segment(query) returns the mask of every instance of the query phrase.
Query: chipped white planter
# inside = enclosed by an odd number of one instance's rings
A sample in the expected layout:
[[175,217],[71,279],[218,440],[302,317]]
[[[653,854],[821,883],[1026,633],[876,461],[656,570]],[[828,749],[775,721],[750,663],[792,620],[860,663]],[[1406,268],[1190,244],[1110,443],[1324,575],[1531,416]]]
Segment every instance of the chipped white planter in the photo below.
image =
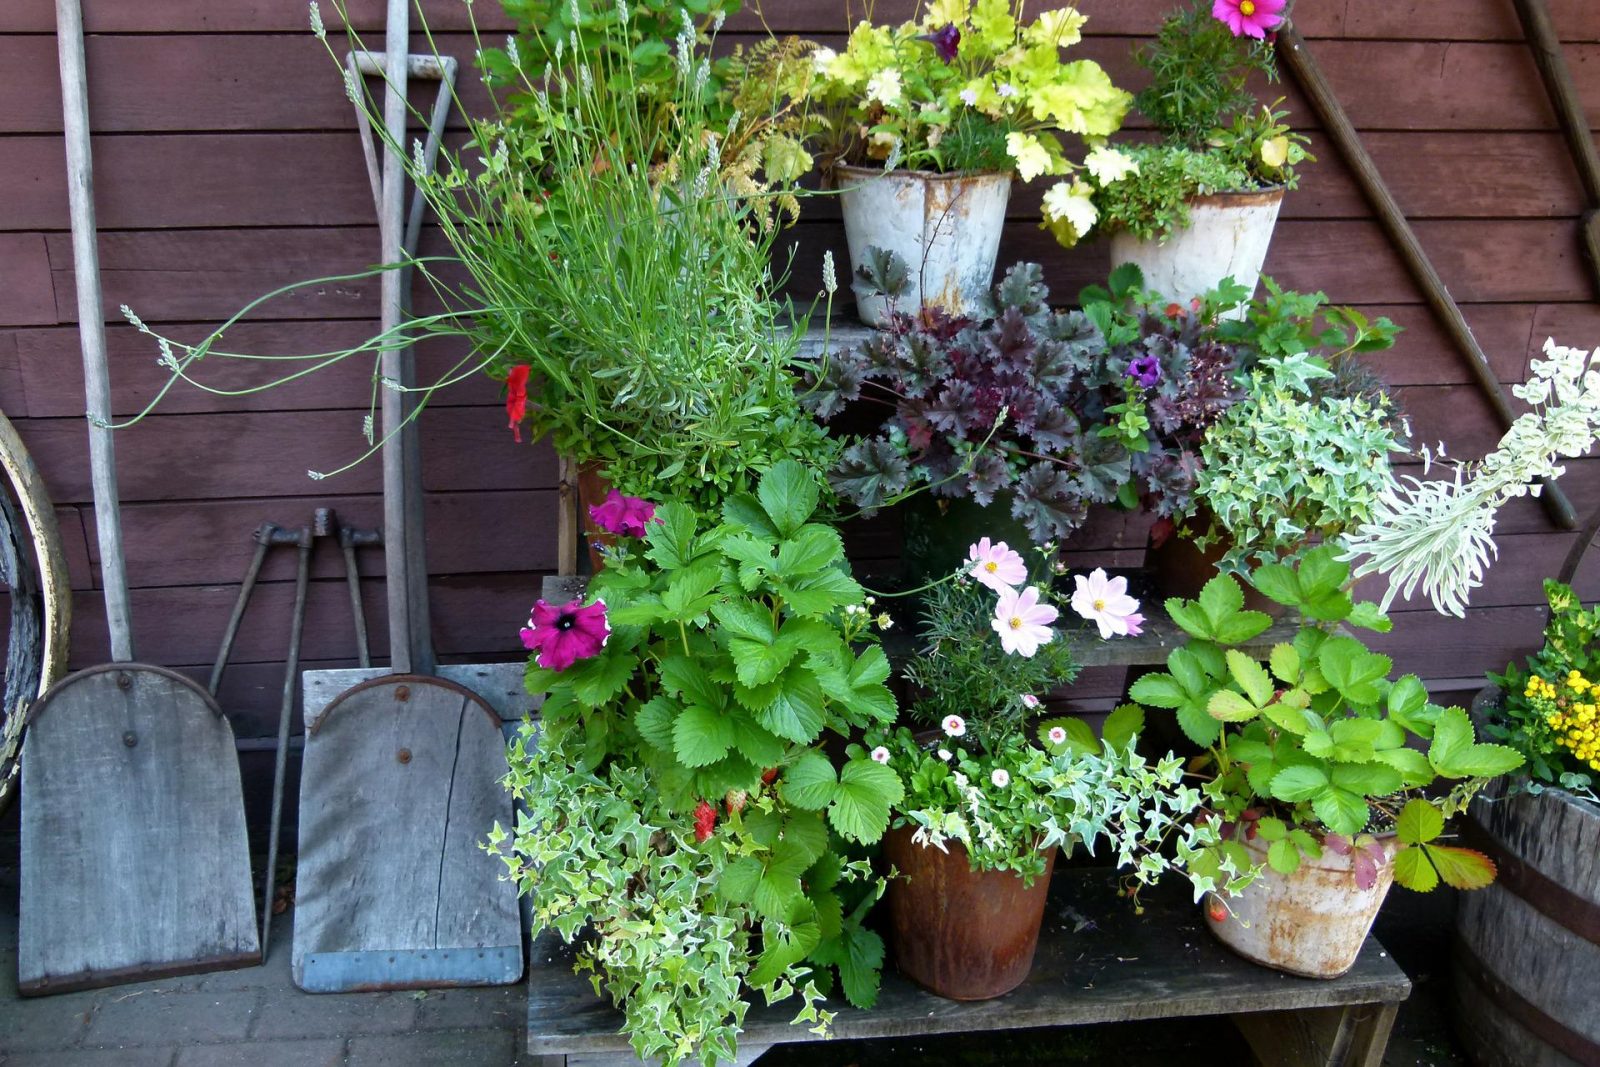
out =
[[894,252],[907,263],[911,282],[907,294],[895,301],[895,310],[914,315],[926,307],[940,307],[951,314],[984,317],[995,310],[990,290],[1010,191],[1010,173],[947,174],[917,171],[884,171],[840,165],[835,168],[850,255],[852,283],[861,320],[874,328],[889,324],[890,304],[882,295],[865,295],[855,272],[873,246]]
[[[1112,264],[1135,263],[1143,270],[1145,286],[1175,303],[1186,304],[1190,299],[1209,290],[1227,276],[1254,291],[1262,269],[1285,192],[1281,186],[1260,191],[1221,193],[1198,197],[1190,202],[1190,226],[1166,235],[1164,240],[1140,240],[1123,231],[1111,237]],[[1243,308],[1226,317],[1243,318]]]
[[[1336,978],[1347,972],[1355,961],[1393,881],[1394,837],[1380,838],[1386,854],[1373,887],[1364,891],[1356,885],[1351,858],[1326,849],[1318,861],[1304,860],[1293,875],[1284,876],[1269,867],[1240,895],[1225,901],[1232,913],[1218,921],[1213,915],[1221,911],[1208,899],[1204,917],[1213,934],[1236,953],[1265,966],[1305,977]],[[1260,841],[1245,841],[1255,863],[1266,863],[1266,848]]]

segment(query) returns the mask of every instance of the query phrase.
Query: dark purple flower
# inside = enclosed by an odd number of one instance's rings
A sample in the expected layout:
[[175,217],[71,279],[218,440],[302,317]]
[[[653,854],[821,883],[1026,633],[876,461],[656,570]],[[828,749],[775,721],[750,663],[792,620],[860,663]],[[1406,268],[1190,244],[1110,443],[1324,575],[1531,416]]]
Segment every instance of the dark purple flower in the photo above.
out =
[[923,35],[922,39],[928,40],[934,47],[940,58],[947,64],[955,60],[957,56],[961,35],[959,29],[952,23],[931,34]]
[[601,600],[586,606],[576,599],[558,607],[539,599],[533,608],[527,628],[520,630],[524,647],[538,653],[537,662],[540,667],[561,672],[577,661],[597,656],[608,640],[610,632],[605,602]]
[[640,498],[622,495],[617,489],[611,489],[603,503],[589,507],[591,519],[602,530],[615,535],[645,537],[646,525],[654,518],[654,505]]
[[1161,381],[1161,369],[1158,359],[1153,355],[1147,355],[1131,361],[1125,373],[1127,377],[1133,378],[1139,385],[1145,388],[1155,387]]

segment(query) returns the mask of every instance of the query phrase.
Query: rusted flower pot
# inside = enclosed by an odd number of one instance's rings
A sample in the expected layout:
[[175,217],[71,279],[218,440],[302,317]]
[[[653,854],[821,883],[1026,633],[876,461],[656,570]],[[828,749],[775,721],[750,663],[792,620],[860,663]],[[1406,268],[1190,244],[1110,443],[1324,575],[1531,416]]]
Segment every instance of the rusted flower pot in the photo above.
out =
[[604,566],[603,548],[613,546],[617,536],[599,528],[594,522],[589,511],[590,507],[603,503],[611,487],[598,463],[588,462],[579,466],[578,472],[579,520],[584,543],[587,549],[591,566],[591,573],[597,574]]
[[[1195,599],[1206,583],[1219,574],[1217,566],[1226,550],[1226,544],[1213,543],[1203,552],[1188,538],[1174,531],[1159,545],[1152,542],[1146,553],[1146,567],[1151,572],[1161,598],[1177,597]],[[1262,595],[1247,582],[1242,582],[1246,609],[1262,612],[1274,618],[1280,618],[1287,612],[1287,607]],[[1202,511],[1191,520],[1195,528],[1203,530],[1211,526],[1209,512]]]
[[[1319,861],[1305,859],[1292,875],[1283,875],[1268,867],[1242,894],[1225,901],[1232,913],[1216,919],[1225,909],[1208,897],[1205,917],[1213,934],[1236,953],[1259,964],[1302,977],[1338,978],[1352,967],[1393,881],[1394,837],[1379,838],[1386,854],[1373,887],[1364,891],[1357,886],[1351,858],[1326,849]],[[1256,863],[1266,862],[1266,847],[1261,841],[1247,840],[1243,843]]]
[[1030,974],[1041,926],[1056,851],[1049,850],[1044,874],[1027,887],[1020,876],[1008,872],[972,870],[964,846],[947,841],[948,852],[914,843],[911,828],[891,829],[884,839],[885,855],[899,873],[888,888],[892,951],[898,971],[928,990],[949,999],[971,1001],[1000,997],[1020,985]]
[[[1191,225],[1156,239],[1138,239],[1123,231],[1111,239],[1112,264],[1136,263],[1142,270],[1146,287],[1181,305],[1216,286],[1226,276],[1254,291],[1268,250],[1285,191],[1281,186],[1256,191],[1218,193],[1193,198],[1189,203]],[[1244,318],[1243,308],[1230,312],[1227,317]]]
[[1010,173],[942,173],[855,167],[841,164],[835,167],[835,180],[841,191],[841,203],[859,317],[869,326],[882,327],[889,324],[891,308],[885,296],[864,292],[855,272],[865,263],[868,248],[877,247],[895,253],[906,263],[910,274],[907,292],[895,302],[894,310],[916,317],[923,308],[938,307],[951,314],[983,318],[994,312],[990,291],[1011,185]]

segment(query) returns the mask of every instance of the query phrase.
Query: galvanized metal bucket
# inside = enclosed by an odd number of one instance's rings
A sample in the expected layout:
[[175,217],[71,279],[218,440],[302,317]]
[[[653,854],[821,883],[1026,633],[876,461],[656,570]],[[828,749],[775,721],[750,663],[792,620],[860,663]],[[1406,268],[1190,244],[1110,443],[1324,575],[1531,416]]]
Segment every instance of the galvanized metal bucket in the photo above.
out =
[[914,843],[910,828],[896,828],[884,836],[884,854],[898,873],[888,889],[892,953],[899,972],[937,995],[964,1002],[1000,997],[1025,982],[1032,968],[1053,869],[1055,849],[1048,851],[1045,873],[1027,886],[1019,875],[1005,871],[974,871],[960,842],[948,842],[948,852]]
[[939,307],[952,314],[985,317],[995,310],[990,292],[1011,185],[1010,173],[936,173],[917,171],[891,172],[840,165],[835,168],[835,179],[839,185],[858,312],[863,322],[877,328],[889,324],[891,305],[883,295],[866,292],[856,275],[870,247],[878,247],[895,253],[907,263],[911,277],[909,291],[895,302],[894,310],[915,316],[924,308]]
[[[1274,969],[1305,977],[1336,978],[1348,971],[1355,961],[1393,881],[1394,838],[1379,838],[1386,854],[1373,887],[1363,890],[1357,886],[1351,858],[1326,849],[1319,861],[1305,860],[1292,875],[1283,875],[1268,867],[1240,896],[1225,901],[1232,914],[1216,919],[1224,910],[1208,897],[1205,921],[1217,938],[1241,956]],[[1261,841],[1245,841],[1255,863],[1266,863],[1266,848]]]
[[[1123,231],[1114,235],[1111,242],[1112,264],[1135,263],[1143,270],[1146,287],[1181,305],[1229,277],[1253,290],[1259,278],[1285,192],[1281,186],[1260,191],[1220,193],[1196,198],[1190,202],[1190,226],[1159,239],[1140,240]],[[1242,310],[1228,317],[1242,318]]]

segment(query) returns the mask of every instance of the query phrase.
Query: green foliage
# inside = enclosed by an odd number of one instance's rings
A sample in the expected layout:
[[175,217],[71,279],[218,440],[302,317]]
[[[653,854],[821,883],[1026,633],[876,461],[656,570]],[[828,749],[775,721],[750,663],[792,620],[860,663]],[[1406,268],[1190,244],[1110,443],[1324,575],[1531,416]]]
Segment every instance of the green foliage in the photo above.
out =
[[1153,239],[1189,225],[1189,201],[1200,195],[1255,188],[1248,168],[1220,154],[1171,143],[1128,145],[1121,150],[1137,164],[1138,172],[1101,186],[1094,195],[1102,226],[1109,231],[1124,230],[1141,239]]
[[1229,409],[1207,435],[1202,450],[1196,497],[1209,513],[1210,528],[1195,541],[1201,547],[1220,542],[1226,550],[1220,565],[1223,572],[1240,573],[1250,564],[1300,559],[1315,538],[1331,542],[1370,518],[1379,496],[1391,485],[1389,454],[1405,450],[1392,429],[1386,397],[1314,395],[1307,378],[1329,373],[1315,358],[1303,353],[1274,360],[1249,375],[1247,398]]
[[1246,84],[1252,72],[1277,80],[1272,44],[1234,36],[1223,22],[1211,16],[1210,4],[1196,2],[1173,13],[1161,25],[1154,40],[1135,51],[1136,62],[1150,74],[1150,84],[1135,98],[1136,107],[1169,138],[1201,149],[1213,131],[1228,124],[1234,116],[1251,108],[1256,100]]
[[848,573],[838,532],[816,521],[820,480],[798,464],[787,460],[766,471],[752,492],[728,498],[721,523],[707,528],[681,501],[661,505],[641,542],[621,541],[589,588],[607,607],[611,633],[601,652],[558,672],[529,665],[528,689],[544,695],[537,752],[527,740],[513,747],[510,786],[527,809],[510,839],[500,830],[494,839],[524,891],[533,895],[538,926],[552,926],[570,940],[587,924],[597,935],[579,951],[622,1007],[638,1055],[729,1060],[746,1006],[739,983],[773,1001],[799,994],[802,1019],[825,1028],[829,1014],[817,1005],[837,981],[851,1002],[867,1007],[875,997],[883,946],[860,923],[882,886],[848,849],[878,840],[903,792],[897,775],[857,752],[836,768],[822,745],[824,733],[846,736],[893,721],[896,711],[882,649],[868,644],[862,589]]
[[[919,693],[911,708],[918,719],[932,726],[953,715],[963,718],[969,731],[983,751],[993,751],[1023,733],[1023,725],[1032,712],[1023,697],[1034,697],[1071,682],[1079,672],[1067,642],[1058,638],[1043,645],[1030,657],[1006,653],[994,629],[996,593],[967,576],[967,566],[924,593],[920,632],[924,643],[903,672]],[[1037,549],[1031,553],[1040,588],[1049,589],[1048,554]],[[1052,596],[1046,592],[1040,603],[1052,603]]]
[[1543,589],[1550,609],[1542,647],[1521,666],[1509,664],[1503,674],[1489,674],[1489,680],[1501,688],[1501,699],[1491,710],[1485,732],[1521,752],[1527,759],[1527,774],[1533,791],[1554,784],[1600,804],[1594,788],[1596,772],[1600,772],[1600,749],[1581,733],[1596,722],[1596,683],[1600,683],[1600,607],[1585,609],[1571,586],[1547,578]]
[[[1138,884],[1150,884],[1169,871],[1185,872],[1194,883],[1196,899],[1206,891],[1237,892],[1253,877],[1249,867],[1233,876],[1199,878],[1186,869],[1187,859],[1221,844],[1212,824],[1192,818],[1202,802],[1199,791],[1185,784],[1182,761],[1171,755],[1153,764],[1136,754],[1132,711],[1123,711],[1117,729],[1126,737],[1119,745],[1109,736],[1098,742],[1090,731],[1063,743],[1035,745],[1015,734],[985,752],[969,748],[960,737],[944,736],[922,743],[906,728],[867,735],[884,761],[883,769],[905,781],[905,794],[894,825],[914,828],[913,841],[948,851],[953,842],[963,847],[973,869],[1012,871],[1029,882],[1043,874],[1047,852],[1059,845],[1069,850],[1081,845],[1093,856],[1097,845],[1105,847]],[[1168,842],[1175,846],[1171,856],[1161,849]]]
[[[1386,631],[1388,622],[1371,605],[1353,604],[1348,592],[1350,569],[1327,545],[1306,553],[1298,566],[1273,564],[1257,570],[1254,584],[1264,595],[1300,613],[1303,622],[1292,641],[1275,644],[1264,666],[1236,648],[1264,630],[1266,618],[1244,610],[1242,590],[1233,575],[1214,577],[1195,601],[1169,600],[1168,611],[1191,638],[1168,656],[1168,671],[1139,678],[1131,694],[1140,704],[1173,709],[1190,740],[1207,748],[1212,776],[1204,788],[1211,811],[1269,843],[1268,860],[1275,869],[1291,872],[1304,856],[1316,856],[1316,838],[1337,841],[1345,851],[1372,847],[1371,834],[1398,825],[1404,869],[1396,872],[1402,884],[1427,889],[1427,871],[1462,889],[1488,883],[1476,854],[1432,844],[1447,810],[1457,810],[1486,780],[1521,766],[1522,756],[1505,746],[1479,743],[1464,711],[1433,706],[1415,675],[1390,679],[1392,662],[1343,631],[1348,625]],[[1444,800],[1425,799],[1422,792],[1441,780],[1459,783]]]

